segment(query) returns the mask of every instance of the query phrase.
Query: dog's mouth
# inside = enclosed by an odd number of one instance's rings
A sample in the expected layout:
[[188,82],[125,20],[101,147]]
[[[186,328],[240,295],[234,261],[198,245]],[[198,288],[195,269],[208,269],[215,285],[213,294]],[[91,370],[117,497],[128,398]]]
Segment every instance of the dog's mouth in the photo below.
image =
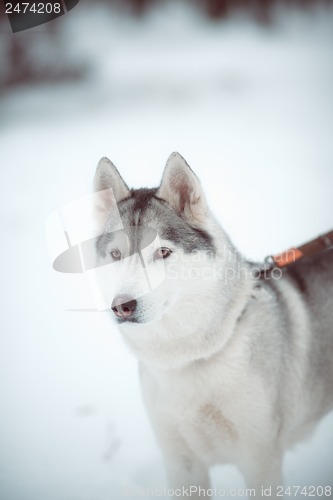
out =
[[126,325],[141,325],[148,324],[161,319],[162,315],[161,315],[157,317],[156,316],[152,317],[142,318],[144,317],[136,318],[138,317],[124,318],[115,318],[117,326]]
[[161,318],[151,317],[150,317],[146,319],[144,318],[131,318],[125,319],[119,318],[115,318],[118,326],[123,325],[142,325],[151,323]]
[[144,323],[144,321],[140,321],[136,318],[115,318],[117,324],[119,325],[128,323],[137,324]]

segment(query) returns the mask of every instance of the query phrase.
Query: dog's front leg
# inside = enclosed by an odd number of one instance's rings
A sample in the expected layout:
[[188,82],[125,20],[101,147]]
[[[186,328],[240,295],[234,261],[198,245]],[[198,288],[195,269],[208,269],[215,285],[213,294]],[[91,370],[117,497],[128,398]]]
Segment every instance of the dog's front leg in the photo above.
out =
[[159,392],[159,387],[155,379],[142,364],[140,367],[141,383],[145,403],[154,431],[157,440],[165,461],[168,483],[170,490],[171,496],[181,498],[190,498],[194,500],[206,497],[205,493],[209,488],[209,479],[208,468],[199,455],[194,452],[190,447],[187,440],[184,438],[182,430],[187,425],[182,425],[175,418],[169,409],[170,404],[162,404],[167,398],[162,398]]
[[258,460],[253,459],[245,466],[241,468],[246,482],[247,488],[255,491],[255,498],[266,498],[268,497],[272,500],[279,500],[283,499],[283,488],[282,465],[282,460],[280,456],[272,453],[264,460],[262,456]]
[[160,422],[155,428],[157,438],[164,457],[166,468],[168,486],[170,490],[170,497],[189,498],[196,500],[207,496],[206,492],[210,486],[208,467],[203,461],[189,446],[176,425],[172,422],[168,421]]
[[165,457],[169,489],[171,490],[170,494],[172,497],[189,498],[196,500],[207,496],[207,491],[210,485],[207,466],[197,457],[191,454],[190,455],[187,449],[185,454],[176,455],[168,454]]

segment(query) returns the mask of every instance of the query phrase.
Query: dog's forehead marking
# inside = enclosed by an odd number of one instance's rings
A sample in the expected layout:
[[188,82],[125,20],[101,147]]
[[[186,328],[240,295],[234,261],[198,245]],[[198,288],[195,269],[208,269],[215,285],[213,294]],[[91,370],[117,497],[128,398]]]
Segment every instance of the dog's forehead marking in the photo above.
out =
[[131,196],[118,204],[119,213],[126,232],[132,241],[131,246],[141,247],[141,241],[145,234],[145,230],[148,228],[156,230],[160,238],[168,240],[181,247],[185,253],[189,253],[197,251],[206,251],[214,254],[215,250],[212,237],[203,229],[194,228],[185,220],[169,205],[164,200],[160,199],[156,196],[157,188],[143,188],[131,191]]

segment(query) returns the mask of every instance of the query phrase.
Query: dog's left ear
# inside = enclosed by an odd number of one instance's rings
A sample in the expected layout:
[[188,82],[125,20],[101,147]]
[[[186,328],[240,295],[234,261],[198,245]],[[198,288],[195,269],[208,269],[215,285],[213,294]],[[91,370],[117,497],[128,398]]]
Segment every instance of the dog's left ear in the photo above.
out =
[[157,192],[156,196],[164,200],[170,205],[183,217],[191,223],[203,223],[208,210],[207,205],[200,182],[183,157],[178,153],[174,151],[169,157],[164,171],[160,187]]
[[99,161],[94,178],[94,190],[96,193],[95,198],[96,200],[94,208],[94,216],[99,225],[103,225],[106,221],[112,212],[118,213],[117,203],[129,197],[131,193],[129,189],[114,165],[108,158],[104,157]]

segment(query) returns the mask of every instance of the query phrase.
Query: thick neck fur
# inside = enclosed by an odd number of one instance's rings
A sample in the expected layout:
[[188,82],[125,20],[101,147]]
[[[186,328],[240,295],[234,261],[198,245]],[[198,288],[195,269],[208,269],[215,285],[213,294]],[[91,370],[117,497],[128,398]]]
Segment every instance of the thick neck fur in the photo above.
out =
[[223,230],[219,228],[217,251],[215,258],[210,263],[210,269],[218,276],[223,270],[223,276],[218,278],[202,280],[198,285],[198,290],[193,290],[193,282],[192,289],[179,294],[169,310],[159,320],[144,324],[123,324],[121,329],[130,347],[143,363],[162,370],[180,370],[200,360],[208,359],[225,349],[235,331],[238,322],[250,299],[253,288],[253,280],[250,276],[248,265],[241,257],[224,235]]

